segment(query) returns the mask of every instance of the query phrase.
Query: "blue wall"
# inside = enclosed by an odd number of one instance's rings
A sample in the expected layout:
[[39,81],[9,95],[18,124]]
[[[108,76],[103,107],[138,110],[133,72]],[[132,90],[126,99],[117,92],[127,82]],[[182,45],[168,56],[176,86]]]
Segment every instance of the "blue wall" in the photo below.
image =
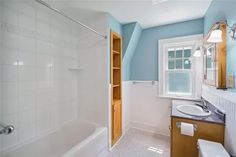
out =
[[[112,15],[108,14],[107,21],[108,28],[107,32],[108,30],[107,35],[107,57],[108,55],[107,59],[107,63],[110,63],[110,30],[114,31],[121,35],[122,35],[122,26],[119,21],[116,20]],[[110,64],[107,65],[108,72],[107,76],[110,83]]]
[[[231,25],[236,22],[236,0],[221,1],[219,0],[213,0],[205,16],[204,23],[204,32],[207,33],[215,22],[223,20],[227,20],[228,24]],[[236,41],[234,41],[230,38],[228,32],[227,34],[227,74],[231,74],[236,75]],[[236,92],[236,89],[232,90],[232,91]]]
[[121,35],[122,35],[122,24],[119,24],[121,23],[112,16],[113,15],[108,14],[108,23],[107,21],[109,30],[108,29],[109,32],[109,36],[110,34],[110,29],[116,32]]
[[122,26],[123,36],[123,79],[124,81],[129,80],[130,80],[130,67],[131,59],[132,59],[135,52],[136,48],[138,44],[138,42],[142,32],[142,29],[140,25],[136,22],[132,23],[126,24]]
[[197,19],[195,20],[194,20],[178,23],[167,25],[145,29],[143,31],[136,49],[136,51],[131,61],[130,74],[130,79],[133,80],[158,80],[158,40],[163,39],[176,37],[180,36],[184,36],[198,34],[202,34],[204,31],[204,20],[202,19]]

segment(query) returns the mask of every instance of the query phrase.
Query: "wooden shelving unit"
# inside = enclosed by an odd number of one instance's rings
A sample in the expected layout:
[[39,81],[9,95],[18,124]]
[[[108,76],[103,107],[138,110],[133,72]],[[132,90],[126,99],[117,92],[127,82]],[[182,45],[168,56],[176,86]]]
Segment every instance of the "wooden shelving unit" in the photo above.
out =
[[122,88],[122,75],[121,69],[122,59],[122,39],[120,35],[115,32],[111,31],[110,41],[110,45],[111,51],[110,49],[111,63],[110,67],[111,71],[110,73],[111,75],[111,84],[112,88],[111,93],[111,101],[112,108],[111,112],[112,118],[112,145],[114,145],[121,136],[122,134]]

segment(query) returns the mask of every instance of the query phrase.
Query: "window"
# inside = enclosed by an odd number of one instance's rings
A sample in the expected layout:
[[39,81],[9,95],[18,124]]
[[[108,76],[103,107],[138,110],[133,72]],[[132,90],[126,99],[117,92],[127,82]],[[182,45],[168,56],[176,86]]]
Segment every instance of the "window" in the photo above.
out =
[[[195,50],[196,46],[202,38],[202,35],[197,35],[195,36],[183,37],[170,39],[160,40],[159,43],[159,96],[170,97],[192,98],[197,96],[200,90],[198,86],[200,86],[202,79],[195,75],[202,75],[202,70],[201,66],[202,63],[198,61],[193,57],[193,53]],[[198,68],[196,68],[196,63],[200,64]]]
[[191,64],[192,58],[192,47],[170,47],[172,48],[167,48],[167,52],[166,52],[168,65],[165,70],[166,78],[167,82],[166,87],[167,85],[167,94],[170,95],[175,95],[179,94],[186,95],[191,95],[192,93],[192,62]]

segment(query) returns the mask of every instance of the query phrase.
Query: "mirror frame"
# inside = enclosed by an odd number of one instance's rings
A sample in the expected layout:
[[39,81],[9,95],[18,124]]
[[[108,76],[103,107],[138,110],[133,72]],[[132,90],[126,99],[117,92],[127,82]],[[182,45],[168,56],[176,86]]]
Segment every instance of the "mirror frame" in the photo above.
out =
[[204,83],[208,85],[214,86],[218,89],[227,89],[226,86],[226,31],[227,33],[226,26],[226,22],[221,22],[219,26],[221,31],[222,31],[222,40],[224,40],[220,43],[214,44],[215,48],[215,62],[215,73],[214,71],[215,80],[208,80],[207,77],[207,63],[206,58],[207,48],[208,50],[211,45],[212,47],[212,43],[208,43],[207,40],[214,29],[216,29],[216,24],[212,26],[211,30],[209,32],[204,39],[204,55],[203,59],[204,67],[203,71],[204,73]]

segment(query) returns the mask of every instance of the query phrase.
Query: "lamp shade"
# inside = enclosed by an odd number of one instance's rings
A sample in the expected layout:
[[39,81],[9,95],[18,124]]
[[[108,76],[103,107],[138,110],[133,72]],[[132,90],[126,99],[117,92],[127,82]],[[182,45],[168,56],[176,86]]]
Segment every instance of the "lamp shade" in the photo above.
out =
[[213,30],[210,35],[210,36],[207,41],[207,42],[212,43],[218,43],[222,42],[222,31],[218,29],[217,30]]
[[199,46],[195,51],[193,55],[195,57],[201,57],[201,50]]

